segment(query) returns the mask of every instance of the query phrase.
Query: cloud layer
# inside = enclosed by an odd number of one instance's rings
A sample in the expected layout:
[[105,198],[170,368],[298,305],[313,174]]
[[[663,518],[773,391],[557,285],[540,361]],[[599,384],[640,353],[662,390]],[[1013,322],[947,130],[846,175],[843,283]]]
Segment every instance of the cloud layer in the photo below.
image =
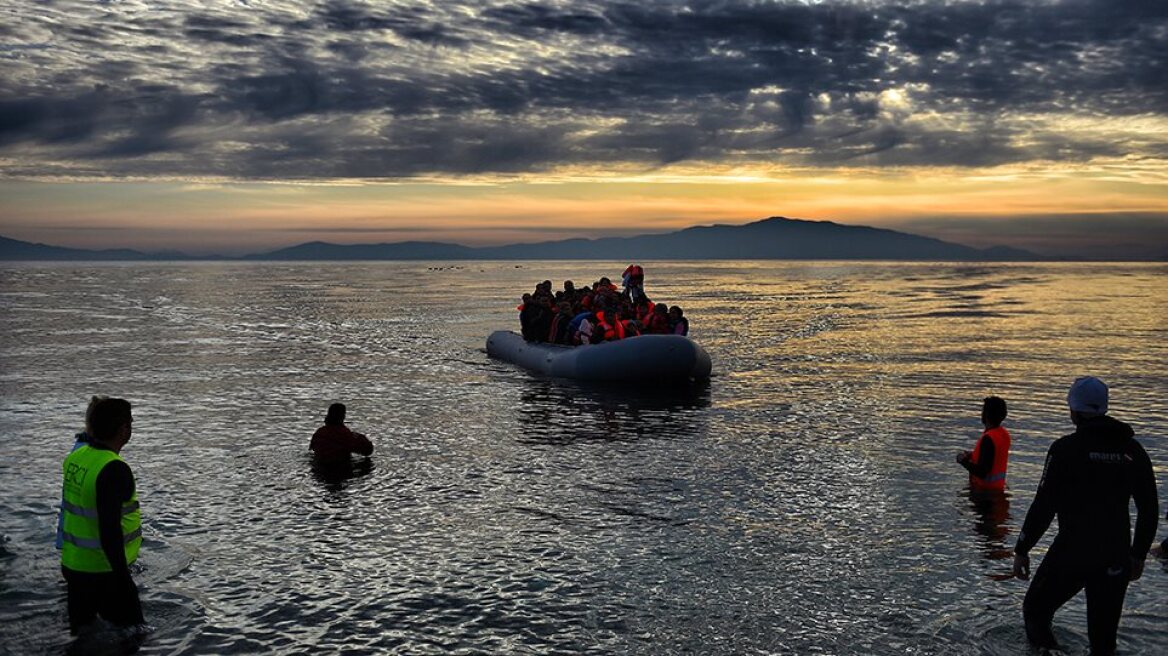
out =
[[22,0],[4,11],[0,37],[0,171],[9,176],[213,177],[245,180],[442,177],[594,169],[645,171],[668,165],[775,167],[987,166],[1037,161],[1076,162],[1123,158],[1158,163],[1168,158],[1168,3],[1141,0],[940,2],[594,2],[571,0],[519,3],[459,1],[393,3],[344,0],[274,5],[258,2],[167,3]]

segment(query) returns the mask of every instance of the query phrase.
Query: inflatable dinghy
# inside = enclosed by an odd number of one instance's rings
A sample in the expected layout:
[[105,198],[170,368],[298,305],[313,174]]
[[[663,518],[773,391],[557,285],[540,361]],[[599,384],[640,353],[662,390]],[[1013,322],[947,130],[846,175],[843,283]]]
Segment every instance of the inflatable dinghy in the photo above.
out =
[[702,380],[710,378],[711,359],[704,349],[688,338],[680,335],[645,335],[594,345],[572,346],[527,342],[518,334],[512,331],[495,331],[487,339],[487,353],[491,357],[506,361],[544,375],[586,381],[627,382],[668,380],[675,381]]

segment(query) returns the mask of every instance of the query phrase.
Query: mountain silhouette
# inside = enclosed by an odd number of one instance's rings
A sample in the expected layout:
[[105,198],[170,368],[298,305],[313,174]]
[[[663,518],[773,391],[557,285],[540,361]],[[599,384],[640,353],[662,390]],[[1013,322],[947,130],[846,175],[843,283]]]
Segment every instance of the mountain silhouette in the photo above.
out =
[[154,259],[145,253],[129,249],[113,249],[97,250],[60,247],[11,239],[0,236],[0,260],[12,261],[17,260],[35,261],[41,260],[84,261],[106,260],[115,261]]
[[0,237],[0,260],[116,260],[233,259],[256,260],[539,260],[603,259],[612,260],[685,260],[758,259],[1023,261],[1046,259],[1031,252],[1003,246],[981,249],[898,231],[817,221],[773,217],[743,225],[718,225],[693,227],[669,233],[592,239],[572,239],[488,247],[471,247],[448,243],[419,241],[346,245],[316,241],[238,258],[196,258],[172,251],[152,254],[127,249],[93,250],[47,246]]
[[632,260],[797,259],[852,259],[998,261],[1031,261],[1045,259],[1028,251],[1001,246],[981,249],[891,230],[826,222],[773,217],[744,225],[720,225],[693,227],[670,233],[591,239],[574,239],[478,248],[431,242],[406,242],[347,246],[317,242],[250,256],[249,259],[272,260],[305,259],[362,259],[366,260],[431,259],[540,260],[598,259]]
[[344,245],[315,241],[261,254],[249,255],[244,259],[261,260],[426,260],[481,259],[474,248],[449,243],[417,241],[371,244]]

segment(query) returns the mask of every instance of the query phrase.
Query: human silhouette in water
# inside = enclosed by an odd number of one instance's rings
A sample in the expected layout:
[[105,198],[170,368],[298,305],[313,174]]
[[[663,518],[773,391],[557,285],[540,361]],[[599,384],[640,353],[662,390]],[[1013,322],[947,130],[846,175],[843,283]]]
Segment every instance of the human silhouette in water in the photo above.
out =
[[[1013,551],[1006,545],[1009,533],[1010,509],[1010,498],[1004,493],[989,494],[970,491],[968,496],[971,508],[974,513],[974,523],[973,528],[982,549],[982,555],[986,560],[995,561],[1011,558]],[[1012,574],[1003,574],[1000,578],[1007,579],[1012,578]]]
[[[1141,444],[1135,440],[1132,427],[1107,415],[1109,390],[1101,380],[1085,376],[1072,383],[1067,400],[1075,432],[1056,440],[1048,450],[1043,475],[1015,546],[1014,574],[1023,580],[1030,579],[1030,552],[1057,514],[1059,531],[1038,569],[1024,599],[1023,610],[1027,638],[1041,648],[1058,648],[1051,626],[1055,612],[1080,591],[1086,589],[1088,633],[1092,655],[1114,654],[1119,623],[1127,586],[1141,577],[1159,516],[1156,482],[1150,459]],[[1138,512],[1133,538],[1129,506],[1133,499]]]
[[61,570],[66,582],[68,616],[71,630],[76,633],[100,617],[117,627],[131,627],[145,632],[138,589],[133,580],[130,567],[137,559],[142,542],[141,519],[136,484],[132,471],[120,454],[131,439],[133,421],[131,404],[123,399],[102,397],[94,400],[86,415],[88,439],[69,454],[63,461]]
[[1007,416],[1007,405],[1004,399],[996,396],[989,396],[984,399],[981,415],[981,421],[984,427],[983,433],[972,452],[960,452],[955,460],[969,472],[969,483],[971,491],[988,494],[1001,493],[1006,488],[1006,477],[1011,437],[1002,424]]
[[1011,554],[1005,543],[1008,534],[1009,500],[1004,491],[1006,486],[1006,472],[1011,440],[1010,435],[1002,425],[1007,415],[1007,405],[1004,399],[991,395],[983,400],[980,419],[984,429],[973,451],[963,451],[957,454],[956,461],[969,473],[969,501],[976,516],[974,531],[980,537],[986,560],[997,560],[1008,558]]
[[373,445],[366,436],[351,430],[345,425],[346,407],[343,403],[333,403],[328,409],[324,425],[315,432],[311,439],[309,447],[314,454],[317,463],[326,465],[345,464],[350,462],[351,455],[372,456]]

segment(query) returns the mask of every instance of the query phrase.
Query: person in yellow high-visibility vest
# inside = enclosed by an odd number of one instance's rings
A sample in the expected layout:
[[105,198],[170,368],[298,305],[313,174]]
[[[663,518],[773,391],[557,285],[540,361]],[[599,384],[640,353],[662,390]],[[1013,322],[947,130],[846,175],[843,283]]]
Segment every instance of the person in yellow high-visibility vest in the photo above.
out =
[[98,401],[92,410],[90,441],[69,454],[63,462],[62,509],[63,514],[61,564],[67,588],[69,621],[72,630],[77,631],[100,616],[115,626],[126,627],[142,624],[144,620],[137,589],[128,566],[136,560],[141,543],[141,520],[134,478],[131,469],[118,454],[131,438],[132,424],[131,404],[124,399],[106,398]]

